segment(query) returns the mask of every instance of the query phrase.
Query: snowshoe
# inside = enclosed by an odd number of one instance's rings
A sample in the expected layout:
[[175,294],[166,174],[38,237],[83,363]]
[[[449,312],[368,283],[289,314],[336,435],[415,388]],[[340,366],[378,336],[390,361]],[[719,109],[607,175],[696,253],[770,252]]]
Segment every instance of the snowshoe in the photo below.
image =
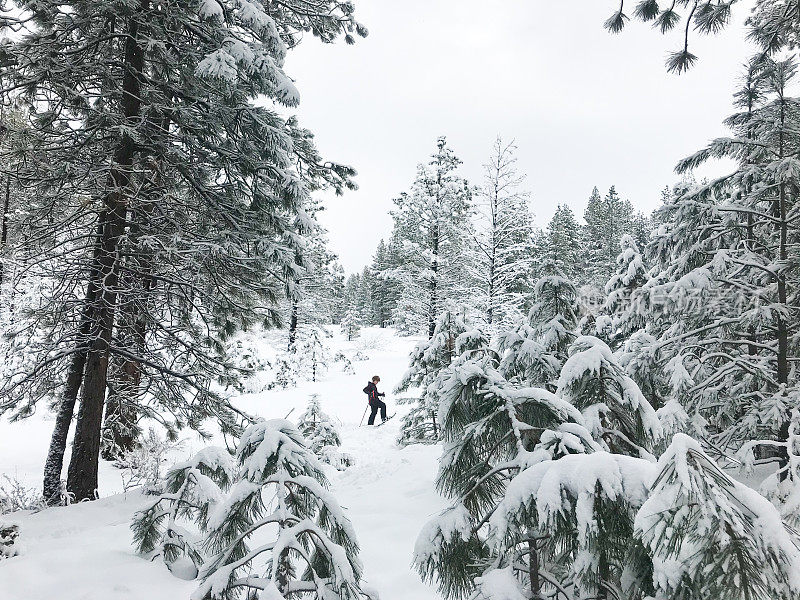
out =
[[379,427],[385,424],[394,417],[396,413],[393,414],[389,416],[384,420],[380,423],[375,426],[378,427]]

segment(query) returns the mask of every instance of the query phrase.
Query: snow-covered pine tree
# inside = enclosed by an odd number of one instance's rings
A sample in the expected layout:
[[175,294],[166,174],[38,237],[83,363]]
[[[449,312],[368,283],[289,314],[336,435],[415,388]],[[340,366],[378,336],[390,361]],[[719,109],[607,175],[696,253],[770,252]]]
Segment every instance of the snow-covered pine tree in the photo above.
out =
[[207,447],[185,462],[174,466],[166,474],[163,493],[149,506],[135,514],[131,525],[134,545],[139,553],[146,555],[152,560],[160,556],[165,565],[177,576],[186,579],[195,579],[205,559],[201,538],[197,538],[186,526],[191,525],[202,534],[206,531],[209,516],[222,501],[224,494],[230,487],[236,475],[236,465],[230,453],[225,448]]
[[603,447],[610,452],[651,459],[655,443],[661,435],[661,426],[654,409],[643,395],[636,383],[626,374],[607,345],[598,338],[583,336],[575,340],[570,348],[570,356],[564,365],[558,380],[558,394],[581,411],[584,423]]
[[584,224],[581,237],[581,246],[588,255],[586,259],[586,281],[601,290],[605,284],[613,274],[619,249],[619,241],[624,234],[629,233],[632,227],[633,209],[631,203],[620,198],[613,185],[603,199],[595,186],[593,190],[584,213]]
[[385,313],[386,307],[380,304],[378,297],[381,283],[379,274],[369,266],[365,266],[361,273],[351,274],[346,280],[344,295],[344,310],[343,315],[351,314],[360,324],[365,326],[380,325],[379,319],[387,318],[387,324],[392,317]]
[[15,308],[12,298],[20,283],[12,281],[16,273],[14,255],[17,244],[22,241],[19,235],[22,231],[18,231],[22,215],[29,203],[36,200],[32,197],[32,186],[22,181],[18,176],[27,157],[28,147],[27,137],[28,133],[28,116],[26,110],[21,106],[12,105],[10,108],[6,107],[0,115],[0,164],[3,172],[0,178],[0,248],[0,313],[7,319],[13,319]]
[[326,340],[326,333],[321,326],[310,326],[299,331],[297,345],[288,353],[296,355],[299,375],[303,378],[315,382],[327,372],[332,360],[329,347]]
[[417,544],[414,561],[425,579],[436,579],[445,598],[492,597],[499,587],[515,598],[537,598],[550,596],[612,598],[618,589],[634,589],[632,598],[650,590],[650,567],[642,545],[634,539],[634,517],[645,498],[656,468],[650,451],[660,428],[654,412],[633,383],[614,362],[609,348],[597,339],[580,338],[574,342],[560,378],[558,393],[508,382],[497,369],[496,359],[491,353],[457,365],[443,389],[440,413],[446,441],[437,482],[440,491],[454,498],[454,505],[424,527]]
[[344,352],[340,351],[335,354],[333,359],[335,363],[341,363],[341,372],[350,375],[355,374],[353,366],[353,359]]
[[[677,166],[685,173],[712,157],[731,157],[738,165],[729,175],[704,185],[684,184],[658,212],[661,224],[650,245],[656,276],[646,286],[650,298],[659,301],[650,314],[651,329],[657,338],[661,362],[668,364],[678,357],[694,383],[690,394],[684,394],[686,413],[708,421],[707,438],[717,451],[732,452],[751,440],[764,440],[762,451],[769,455],[771,443],[787,441],[792,395],[799,384],[792,365],[800,351],[797,334],[800,315],[788,289],[800,277],[797,261],[790,260],[792,245],[797,244],[798,218],[795,195],[789,192],[800,185],[796,173],[780,166],[797,159],[800,140],[792,124],[800,122],[797,102],[785,94],[795,71],[792,62],[758,61],[749,66],[736,101],[741,110],[728,120],[734,135],[718,139]],[[781,467],[788,463],[784,446],[777,445]]]
[[[37,360],[33,369],[3,374],[4,394],[15,394],[11,404],[31,404],[50,393],[62,398],[47,475],[46,495],[57,487],[66,434],[78,394],[82,395],[67,485],[78,500],[95,497],[100,432],[107,389],[147,389],[152,395],[115,398],[117,406],[134,406],[145,415],[157,416],[159,403],[168,403],[174,429],[216,416],[226,429],[236,425],[225,403],[209,391],[210,379],[230,377],[219,341],[238,327],[260,320],[273,321],[286,276],[294,272],[299,240],[309,223],[300,210],[307,190],[296,167],[299,149],[285,120],[268,103],[295,106],[298,100],[296,89],[282,69],[286,53],[308,30],[325,42],[366,32],[355,20],[349,3],[321,2],[312,12],[291,2],[274,9],[261,3],[219,2],[138,2],[124,6],[99,2],[21,1],[3,6],[2,30],[15,32],[3,51],[13,64],[2,92],[8,101],[15,94],[38,109],[29,120],[31,158],[20,178],[37,182],[36,199],[26,217],[31,239],[45,240],[31,264],[59,281],[54,293],[42,297],[41,310],[18,331]],[[47,315],[59,315],[55,329]]]
[[373,325],[377,324],[377,317],[375,313],[375,296],[377,292],[378,281],[375,274],[369,265],[366,265],[362,271],[356,304],[356,308],[359,316],[363,322],[369,325]]
[[295,150],[295,162],[297,175],[307,191],[301,215],[305,219],[311,219],[311,226],[302,223],[299,229],[304,235],[302,251],[295,256],[298,267],[287,279],[287,317],[283,323],[288,323],[290,347],[294,342],[298,328],[305,324],[329,324],[336,320],[343,309],[341,304],[344,282],[341,266],[336,255],[329,250],[327,231],[317,222],[316,217],[324,208],[319,200],[311,196],[317,191],[328,190],[339,196],[346,190],[358,189],[352,178],[356,171],[350,167],[327,161],[320,155],[315,145],[313,133],[299,125],[296,117],[289,117],[287,124]]
[[529,203],[529,194],[521,189],[525,178],[516,169],[516,147],[513,142],[507,143],[498,136],[494,143],[488,163],[484,165],[484,181],[474,197],[475,238],[472,245],[475,258],[470,267],[474,291],[471,295],[476,306],[482,313],[489,333],[514,321],[520,316],[526,297],[530,292],[530,277],[532,269],[534,230]]
[[[486,597],[492,598],[492,588],[506,590],[511,598],[539,597],[540,583],[539,561],[541,540],[535,533],[535,520],[516,530],[514,540],[495,550],[487,524],[503,498],[509,481],[529,466],[570,452],[596,448],[589,432],[580,425],[581,415],[573,406],[544,389],[516,386],[505,380],[497,369],[497,358],[493,353],[483,352],[469,357],[455,365],[441,392],[440,413],[444,439],[444,446],[437,483],[440,492],[453,499],[453,505],[424,527],[415,546],[415,565],[425,580],[437,582],[441,594],[446,598],[465,598],[486,584]],[[523,570],[532,576],[525,591],[517,581],[524,580]]]
[[[794,598],[800,585],[797,573],[800,552],[795,532],[784,524],[775,507],[752,489],[728,476],[702,451],[698,442],[679,433],[657,463],[602,451],[561,457],[557,460],[536,463],[509,482],[505,497],[489,518],[491,534],[489,540],[497,551],[508,552],[506,538],[522,542],[519,526],[534,520],[539,530],[559,539],[559,561],[550,569],[545,565],[542,587],[564,597],[628,598],[745,599]],[[521,587],[507,566],[497,576],[513,589]],[[492,581],[476,582],[491,598]],[[573,556],[574,580],[564,568]],[[562,577],[560,586],[552,583],[553,575]],[[576,555],[568,551],[572,543],[579,551]],[[539,548],[547,549],[547,540]]]
[[301,416],[298,420],[297,427],[301,434],[306,438],[309,447],[313,452],[318,454],[323,447],[331,445],[336,446],[341,446],[341,438],[336,428],[328,415],[322,411],[319,394],[312,394],[305,412]]
[[361,276],[359,273],[355,273],[348,276],[345,282],[344,295],[344,308],[345,312],[351,310],[360,318],[358,306],[360,289],[361,287]]
[[310,449],[319,457],[321,461],[330,464],[339,470],[343,470],[356,462],[352,456],[339,450],[341,443],[341,436],[334,422],[327,414],[322,411],[318,394],[312,394],[306,410],[298,421],[298,429],[305,438]]
[[748,474],[752,474],[754,467],[760,463],[766,462],[770,459],[759,458],[767,454],[764,450],[764,446],[771,446],[772,453],[778,452],[787,458],[784,464],[762,481],[759,490],[776,505],[787,522],[796,529],[800,523],[800,463],[800,411],[797,400],[800,395],[795,391],[790,401],[792,407],[791,417],[785,441],[775,441],[765,445],[764,440],[755,440],[746,444],[739,450],[738,457],[742,462],[743,470]]
[[626,597],[638,597],[649,589],[649,564],[641,546],[633,537],[634,516],[646,497],[654,469],[651,451],[660,435],[661,427],[654,411],[637,387],[615,362],[610,349],[597,338],[580,337],[573,343],[560,375],[556,399],[580,410],[580,417],[573,417],[574,423],[563,424],[543,433],[523,468],[513,474],[505,489],[498,492],[488,522],[487,544],[497,558],[488,571],[476,582],[478,589],[489,593],[491,584],[483,580],[488,576],[501,578],[518,589],[524,584],[535,597],[544,589],[555,595],[566,593],[570,597],[612,598],[624,588]]
[[397,306],[395,320],[402,328],[414,333],[422,333],[417,327],[424,324],[429,337],[433,335],[437,319],[447,300],[454,299],[466,289],[466,246],[470,238],[470,223],[468,217],[472,193],[467,181],[457,175],[456,170],[461,162],[443,138],[437,139],[437,151],[428,163],[418,165],[416,177],[410,190],[394,200],[396,208],[392,213],[396,237],[401,247],[402,259],[394,270],[394,275],[403,291]]
[[[530,263],[531,270],[530,275],[532,281],[537,281],[542,275],[542,269],[544,265],[553,262],[554,257],[548,255],[548,248],[549,243],[547,229],[535,227],[532,232],[532,239],[530,249],[531,254]],[[531,299],[529,295],[524,304],[525,314],[530,308]]]
[[[293,345],[300,329],[304,327],[324,325],[333,323],[336,316],[336,297],[341,291],[338,286],[344,286],[338,276],[341,268],[336,257],[328,248],[327,233],[317,222],[307,233],[305,244],[297,262],[302,264],[288,288],[286,312],[288,316],[283,322],[288,323],[288,345]],[[310,206],[306,207],[306,212],[314,218],[321,208],[314,202],[309,202]]]
[[499,333],[496,340],[498,351],[502,359],[498,368],[504,377],[511,381],[518,382],[528,385],[554,390],[557,377],[563,362],[558,356],[547,350],[540,340],[540,336],[536,326],[531,322],[529,314],[528,319],[519,323],[516,327]]
[[548,264],[543,269],[551,274],[542,276],[534,286],[533,302],[527,318],[515,327],[500,333],[497,337],[497,346],[502,358],[499,369],[506,379],[528,386],[541,387],[554,391],[559,372],[567,358],[567,349],[575,337],[575,330],[577,326],[575,286],[552,265]]
[[[678,589],[682,598],[699,599],[711,596],[723,598],[767,598],[765,581],[774,583],[779,598],[791,597],[800,579],[787,579],[800,553],[794,539],[787,534],[776,510],[752,490],[733,481],[707,459],[700,476],[707,484],[685,483],[686,496],[676,495],[674,482],[663,486],[664,473],[686,474],[686,461],[671,447],[657,465],[652,454],[662,435],[661,423],[634,381],[626,375],[606,344],[596,338],[582,337],[573,343],[559,379],[557,395],[540,388],[525,388],[502,377],[495,354],[483,352],[454,360],[446,370],[450,376],[440,389],[440,414],[445,443],[438,481],[439,490],[453,498],[454,504],[422,529],[415,550],[415,564],[425,579],[437,582],[445,598],[491,598],[501,590],[507,598],[672,598]],[[710,516],[709,525],[731,523],[733,535],[720,526],[700,544],[693,543],[691,523],[699,523],[697,515]],[[684,390],[688,382],[676,364],[672,369],[676,391]],[[682,560],[679,578],[668,578],[673,560]],[[760,556],[767,568],[754,577],[750,570]],[[688,526],[677,532],[659,524],[670,520]],[[713,508],[721,497],[729,497],[731,510]],[[747,531],[751,539],[736,541],[741,531]],[[743,562],[730,560],[741,551]],[[770,524],[760,530],[755,522]],[[716,574],[709,580],[702,573]]]
[[488,348],[488,340],[478,331],[467,325],[464,314],[465,309],[450,303],[437,319],[433,336],[428,340],[417,344],[411,354],[408,369],[395,389],[395,393],[402,393],[414,389],[418,395],[398,399],[398,404],[411,404],[412,408],[402,419],[401,432],[399,440],[401,444],[421,443],[436,444],[441,438],[441,428],[437,420],[441,388],[445,380],[449,375],[447,369],[454,360],[464,352]]
[[577,325],[576,305],[577,297],[577,292],[574,285],[557,270],[545,265],[545,274],[536,283],[534,290],[534,304],[532,305],[529,318],[546,350],[555,354],[560,357],[566,358],[567,348],[574,338],[574,331]]
[[620,240],[620,252],[616,260],[617,266],[616,271],[605,285],[606,300],[601,312],[611,317],[613,333],[609,341],[612,348],[617,348],[635,332],[644,327],[647,322],[646,303],[640,297],[642,293],[641,289],[648,280],[648,273],[633,236],[625,233]]
[[716,598],[728,600],[763,599],[789,600],[800,595],[800,550],[795,532],[786,526],[775,507],[765,498],[724,472],[703,451],[698,442],[683,434],[677,434],[658,462],[658,471],[647,498],[635,519],[636,535],[648,549],[653,568],[652,581],[656,598]]
[[548,225],[542,241],[542,263],[554,265],[565,277],[574,282],[582,281],[584,268],[582,256],[583,251],[581,243],[581,230],[572,210],[566,205],[558,205],[555,212]]
[[348,308],[342,316],[340,326],[347,341],[351,341],[357,338],[360,333],[361,320],[357,310],[354,308]]
[[[691,375],[686,369],[684,363],[684,357],[676,355],[666,363],[663,369],[663,376],[667,398],[656,412],[664,430],[664,441],[669,442],[676,433],[686,433],[702,439],[707,432],[707,422],[698,410],[699,404],[694,393],[695,382]],[[658,370],[652,369],[649,375],[658,382],[659,374]],[[636,381],[636,373],[626,365],[626,369]],[[644,394],[647,388],[643,387]],[[659,404],[654,402],[654,407]]]
[[259,327],[239,334],[227,342],[225,352],[236,369],[242,372],[242,377],[234,382],[234,389],[242,393],[257,393],[263,391],[268,384],[268,376],[275,367],[273,348],[264,344],[263,340],[264,332]]
[[343,315],[346,310],[345,295],[345,289],[346,279],[344,269],[340,262],[337,259],[332,266],[330,274],[331,278],[330,280],[332,287],[327,295],[331,304],[332,323],[340,323]]
[[375,320],[375,325],[384,328],[391,324],[392,315],[396,309],[400,291],[398,284],[391,276],[391,272],[395,265],[397,258],[394,253],[398,250],[393,239],[387,246],[382,239],[376,250],[372,263],[371,270],[375,275],[376,280],[374,288],[372,301]]
[[289,350],[278,355],[274,363],[274,378],[267,388],[272,389],[276,388],[285,389],[297,386],[297,381],[300,376],[300,369],[301,367],[299,355],[296,351]]
[[668,373],[668,365],[663,364],[662,356],[659,350],[658,340],[644,329],[640,329],[631,335],[621,348],[616,351],[615,356],[627,375],[634,381],[652,406],[659,410],[667,403],[676,402],[682,397],[685,390],[670,389],[670,377]]
[[638,249],[642,250],[648,245],[652,231],[654,227],[651,216],[646,215],[640,211],[636,211],[631,218],[629,234],[631,235]]
[[400,335],[411,336],[416,336],[427,332],[428,323],[424,308],[424,301],[420,300],[420,289],[414,284],[415,279],[408,271],[402,268],[394,269],[394,276],[400,287],[401,292],[392,316],[392,323]]
[[241,437],[236,454],[240,475],[227,497],[209,520],[209,533],[206,545],[216,555],[203,566],[201,584],[191,597],[196,600],[211,598],[234,600],[245,594],[257,593],[260,597],[289,599],[304,595],[341,600],[357,600],[370,597],[361,588],[361,565],[358,558],[358,546],[352,524],[328,489],[328,483],[315,456],[306,446],[302,436],[292,424],[284,420],[262,421],[250,426]]

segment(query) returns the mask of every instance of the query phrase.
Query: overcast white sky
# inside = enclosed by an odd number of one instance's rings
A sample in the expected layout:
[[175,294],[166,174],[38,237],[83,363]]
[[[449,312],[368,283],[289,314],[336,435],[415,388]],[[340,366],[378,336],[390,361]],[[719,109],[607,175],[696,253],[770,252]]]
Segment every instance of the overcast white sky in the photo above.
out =
[[525,172],[538,224],[546,224],[559,202],[569,204],[580,217],[593,185],[604,191],[612,184],[637,207],[648,212],[658,205],[660,190],[677,179],[671,170],[677,160],[724,132],[721,122],[731,111],[731,92],[749,51],[742,40],[743,9],[734,15],[738,23],[712,40],[694,36],[693,51],[701,57],[695,69],[681,76],[668,75],[663,66],[667,53],[680,45],[681,31],[662,36],[641,23],[631,23],[621,35],[610,36],[601,25],[613,10],[614,0],[355,0],[358,18],[370,29],[370,35],[353,46],[320,44],[308,38],[287,60],[287,71],[296,81],[302,98],[298,113],[303,125],[314,131],[323,156],[356,167],[360,190],[327,200],[322,220],[348,274],[367,265],[379,239],[389,237],[393,199],[411,184],[417,163],[427,159],[441,134],[464,161],[462,174],[479,184],[483,165],[496,134],[517,140],[520,171]]

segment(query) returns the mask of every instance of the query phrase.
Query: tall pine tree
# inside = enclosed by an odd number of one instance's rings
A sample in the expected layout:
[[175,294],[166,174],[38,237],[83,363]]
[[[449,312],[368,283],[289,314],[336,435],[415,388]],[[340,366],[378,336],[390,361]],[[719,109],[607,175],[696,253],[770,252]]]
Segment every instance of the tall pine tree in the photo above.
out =
[[[101,429],[108,389],[116,394],[111,404],[158,417],[165,402],[169,427],[198,426],[206,417],[218,417],[227,430],[235,424],[230,408],[210,391],[209,380],[230,378],[220,339],[258,320],[273,324],[278,318],[278,300],[297,270],[302,238],[312,224],[303,211],[309,180],[322,170],[348,174],[315,162],[292,123],[279,116],[273,105],[296,106],[298,92],[282,68],[286,54],[308,30],[326,42],[367,32],[354,20],[351,5],[324,1],[312,11],[290,2],[275,8],[262,3],[218,2],[51,2],[20,1],[3,7],[3,31],[15,30],[12,41],[4,46],[5,61],[15,66],[4,81],[5,98],[18,95],[37,110],[30,115],[30,156],[24,179],[37,182],[37,199],[27,218],[32,237],[47,241],[31,260],[32,268],[42,268],[60,283],[42,299],[38,313],[20,327],[19,348],[35,355],[34,365],[4,373],[3,408],[31,406],[45,395],[62,397],[47,471],[49,496],[59,477],[67,433],[77,398],[81,394],[67,485],[77,500],[95,498]],[[254,106],[255,98],[267,99],[273,106]]]
[[619,242],[623,234],[629,233],[632,227],[633,209],[630,202],[620,198],[614,186],[612,186],[605,197],[601,197],[598,189],[594,188],[584,212],[584,225],[582,235],[582,246],[587,256],[586,278],[588,282],[601,290],[614,271],[619,250]]
[[396,235],[399,241],[402,260],[394,271],[398,282],[402,287],[402,295],[397,307],[398,317],[412,329],[423,325],[429,337],[433,335],[437,318],[448,299],[453,299],[464,292],[467,273],[465,253],[470,231],[469,214],[472,192],[467,182],[456,173],[461,161],[447,145],[445,137],[437,139],[437,150],[428,163],[419,165],[416,178],[410,190],[394,200],[396,207],[392,213]]
[[542,254],[544,262],[554,267],[566,277],[574,282],[581,281],[583,271],[581,239],[581,230],[572,210],[566,205],[558,205],[554,215],[548,225],[542,240],[544,246]]
[[475,197],[474,209],[476,217],[474,247],[475,259],[471,267],[474,290],[474,301],[490,331],[517,318],[529,293],[533,254],[533,226],[529,203],[529,195],[521,189],[524,178],[516,169],[516,148],[512,142],[506,143],[499,136],[494,143],[489,161],[484,167],[484,180]]

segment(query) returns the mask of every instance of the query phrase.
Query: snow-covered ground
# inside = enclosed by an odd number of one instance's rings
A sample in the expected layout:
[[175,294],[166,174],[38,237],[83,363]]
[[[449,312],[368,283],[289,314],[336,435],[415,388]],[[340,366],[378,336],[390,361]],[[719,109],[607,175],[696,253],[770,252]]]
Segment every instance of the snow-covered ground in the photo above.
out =
[[[367,402],[361,390],[375,373],[383,378],[379,389],[386,392],[390,413],[395,412],[391,391],[405,370],[414,339],[396,337],[386,330],[366,329],[360,341],[349,343],[336,337],[331,349],[353,351],[361,345],[369,359],[352,363],[356,374],[344,374],[336,364],[321,382],[301,382],[297,388],[244,395],[236,399],[237,406],[250,413],[269,418],[300,415],[311,393],[319,393],[324,411],[341,422],[342,450],[355,456],[357,464],[344,472],[328,471],[336,497],[346,507],[357,531],[367,582],[387,600],[436,599],[435,591],[422,583],[409,564],[417,533],[428,518],[444,507],[445,502],[433,489],[440,447],[414,446],[400,449],[395,443],[400,421],[399,417],[381,428],[358,427]],[[35,514],[13,515],[21,523],[23,555],[0,562],[0,599],[5,600],[108,600],[112,599],[171,600],[186,599],[197,584],[174,578],[160,562],[149,563],[133,553],[129,525],[132,514],[148,501],[138,492],[122,493],[122,475],[111,464],[103,463],[100,474],[100,500],[74,506],[48,509]],[[39,484],[53,419],[43,410],[26,421],[12,424],[0,420],[0,471],[33,487]],[[188,433],[179,453],[187,455],[205,444]]]

